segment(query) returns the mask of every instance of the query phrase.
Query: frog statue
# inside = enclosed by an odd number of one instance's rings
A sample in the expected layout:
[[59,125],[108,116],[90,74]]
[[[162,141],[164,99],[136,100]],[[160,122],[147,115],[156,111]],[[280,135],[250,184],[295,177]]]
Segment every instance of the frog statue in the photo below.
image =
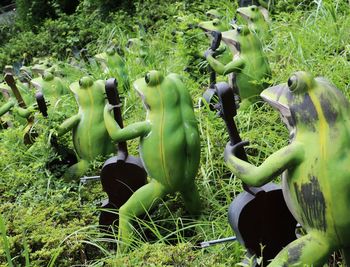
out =
[[126,46],[126,50],[128,54],[135,58],[137,64],[143,65],[146,63],[147,63],[149,57],[149,53],[147,45],[143,37],[142,36],[137,38],[132,38],[128,39]]
[[[6,103],[0,107],[0,116],[12,110],[16,112],[13,113],[15,120],[21,124],[26,124],[27,120],[22,119],[24,118],[28,118],[34,110],[34,106],[33,105],[35,101],[33,92],[26,84],[16,79],[15,83],[22,98],[23,98],[24,104],[29,108],[23,108],[18,105],[17,100],[13,92],[10,88],[5,82],[0,84],[0,88],[5,92],[7,96],[6,99]],[[4,70],[6,74],[10,74],[14,75],[14,70],[12,66],[6,65]]]
[[242,7],[237,9],[237,14],[243,18],[248,24],[249,29],[253,32],[256,33],[260,40],[264,43],[269,33],[268,12],[266,9],[253,5],[251,6],[247,7]]
[[314,78],[310,73],[299,71],[290,77],[287,84],[282,84],[268,88],[261,93],[261,97],[273,107],[279,111],[282,119],[289,129],[290,135],[290,144],[269,156],[258,168],[235,157],[236,148],[248,143],[242,142],[232,147],[228,144],[225,150],[225,159],[232,172],[244,182],[251,186],[260,186],[267,183],[283,172],[282,179],[283,195],[290,210],[298,221],[307,232],[307,234],[289,244],[274,259],[269,266],[323,266],[332,252],[339,249],[343,249],[343,258],[346,262],[347,267],[350,263],[350,215],[348,209],[350,202],[350,183],[349,156],[350,146],[348,142],[350,134],[350,106],[344,95],[332,84],[322,77]]
[[229,48],[233,56],[232,61],[225,65],[212,56],[214,52],[210,49],[206,51],[205,56],[210,66],[220,75],[229,75],[229,83],[235,92],[241,99],[241,109],[245,109],[254,103],[260,100],[259,95],[263,89],[267,87],[266,81],[271,75],[269,64],[263,51],[260,40],[251,32],[247,26],[243,25],[242,26],[232,25],[233,29],[222,33],[222,39]]
[[130,224],[132,217],[137,216],[148,210],[156,199],[164,197],[168,193],[180,192],[189,212],[194,215],[200,213],[200,198],[195,182],[195,177],[199,166],[200,152],[200,142],[196,119],[194,113],[191,98],[180,77],[176,74],[170,74],[165,77],[158,71],[153,70],[147,73],[145,77],[134,81],[134,87],[140,96],[147,111],[146,120],[142,122],[137,122],[120,129],[114,120],[107,105],[104,111],[105,124],[108,132],[114,141],[118,142],[140,137],[140,154],[149,177],[149,183],[137,190],[119,210],[119,237],[126,246],[130,242],[132,233]]
[[115,47],[111,47],[106,50],[106,52],[101,53],[94,56],[97,61],[99,61],[104,71],[108,76],[109,77],[117,77],[118,81],[121,85],[124,91],[128,91],[130,86],[129,84],[129,80],[127,70],[126,68],[124,59],[118,54]]
[[79,107],[79,113],[66,120],[58,127],[58,137],[72,130],[73,134],[73,141],[78,160],[78,162],[70,167],[64,175],[65,180],[71,180],[82,176],[87,170],[89,166],[89,162],[100,155],[107,155],[114,151],[114,146],[105,127],[103,119],[103,109],[105,105],[104,81],[98,80],[94,82],[91,77],[84,77],[70,85],[70,89],[74,94]]
[[60,77],[54,76],[53,72],[48,71],[44,71],[42,75],[39,77],[35,78],[31,80],[31,84],[39,91],[42,92],[45,97],[50,103],[53,106],[55,106],[57,102],[60,98],[62,96],[69,93],[66,85]]
[[[213,20],[200,22],[198,25],[199,28],[204,31],[207,36],[207,37],[212,38],[211,34],[213,31],[224,32],[230,30],[231,28],[230,24],[224,22],[224,18],[214,18]],[[218,49],[216,49],[215,54],[218,55],[217,59],[224,64],[228,64],[232,59],[232,55],[229,49],[226,45],[221,43]]]

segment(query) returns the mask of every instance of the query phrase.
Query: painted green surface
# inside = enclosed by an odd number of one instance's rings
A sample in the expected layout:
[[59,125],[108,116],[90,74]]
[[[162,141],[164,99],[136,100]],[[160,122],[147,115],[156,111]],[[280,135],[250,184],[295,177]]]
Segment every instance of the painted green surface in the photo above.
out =
[[[265,10],[261,8],[254,5],[247,7],[242,7],[237,9],[237,14],[241,16],[248,24],[249,29],[253,32],[256,33],[260,40],[264,43],[265,39],[268,37],[269,33],[269,25],[267,19],[268,14],[267,10]],[[265,14],[265,16],[263,12],[267,13]]]
[[105,105],[104,81],[100,80],[94,81],[89,77],[84,77],[70,85],[70,89],[74,94],[79,107],[78,114],[72,116],[61,124],[58,129],[58,135],[60,136],[72,130],[74,147],[78,158],[78,163],[70,167],[65,174],[65,179],[72,179],[80,177],[86,172],[89,166],[89,162],[100,155],[106,155],[113,152],[114,148],[105,126],[103,119],[103,109]]
[[114,48],[109,48],[107,51],[99,54],[95,55],[95,58],[100,62],[102,70],[109,76],[107,77],[113,77],[117,78],[118,82],[123,90],[125,91],[129,90],[130,87],[128,75],[124,59],[116,52]]
[[290,77],[287,84],[278,85],[264,90],[261,95],[264,100],[278,110],[290,133],[290,144],[271,155],[258,167],[240,160],[232,154],[232,148],[229,144],[225,150],[225,159],[232,172],[246,183],[252,186],[260,186],[272,180],[279,174],[283,173],[282,180],[283,192],[289,209],[307,232],[307,234],[293,242],[280,252],[269,266],[322,266],[334,250],[343,249],[345,261],[350,264],[350,217],[348,212],[350,183],[349,161],[350,113],[350,106],[344,95],[332,84],[322,77],[314,78],[310,73],[298,71]]
[[259,95],[266,86],[265,79],[270,77],[271,73],[268,61],[262,49],[261,43],[257,37],[251,32],[247,26],[239,26],[233,25],[233,29],[222,33],[222,40],[229,48],[234,57],[231,62],[225,65],[213,57],[211,49],[206,55],[206,58],[211,67],[219,74],[224,75],[229,75],[229,84],[238,92],[241,99],[241,109],[245,109],[252,104],[260,100]]
[[50,101],[50,105],[54,107],[56,105],[57,101],[59,101],[61,96],[66,94],[69,93],[68,86],[65,84],[63,80],[58,77],[54,76],[51,72],[47,71],[45,71],[42,76],[32,79],[31,82],[32,85],[37,88],[37,90],[42,92],[46,100]]
[[132,233],[130,222],[132,217],[142,214],[152,206],[153,202],[169,193],[180,192],[187,208],[190,213],[197,215],[200,211],[200,198],[194,180],[199,166],[200,154],[200,142],[196,119],[193,112],[192,100],[187,89],[177,74],[170,74],[165,77],[158,71],[149,71],[145,77],[134,81],[134,87],[140,96],[147,111],[146,120],[129,125],[122,129],[117,125],[106,106],[104,112],[106,127],[113,140],[117,142],[140,137],[140,154],[150,179],[149,183],[137,190],[125,204],[119,209],[119,238],[124,242],[128,243]]
[[[199,28],[204,31],[207,37],[208,37],[211,43],[212,38],[211,34],[213,31],[217,31],[222,32],[230,30],[231,28],[230,24],[226,23],[223,18],[214,18],[213,20],[200,22],[198,25]],[[232,59],[232,55],[230,50],[227,46],[226,44],[221,42],[220,46],[219,47],[216,51],[217,56],[217,60],[219,60],[224,64],[228,64]]]

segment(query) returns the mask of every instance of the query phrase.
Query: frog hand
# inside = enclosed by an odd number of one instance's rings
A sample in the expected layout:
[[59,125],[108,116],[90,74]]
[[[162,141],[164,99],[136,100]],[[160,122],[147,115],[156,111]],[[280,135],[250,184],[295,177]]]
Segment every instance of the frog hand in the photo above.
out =
[[14,112],[16,112],[20,117],[25,118],[29,118],[30,116],[34,111],[34,110],[33,106],[31,106],[27,108],[22,108],[18,106],[15,109],[14,107]]
[[204,57],[207,59],[208,56],[213,56],[214,52],[211,48],[210,48],[206,50],[204,54]]
[[243,150],[243,147],[249,145],[249,141],[242,141],[236,144],[232,145],[231,142],[228,142],[225,148],[224,154],[224,158],[226,162],[227,161],[229,156],[233,156],[239,158],[241,158],[236,154],[238,154],[238,150],[242,148]]

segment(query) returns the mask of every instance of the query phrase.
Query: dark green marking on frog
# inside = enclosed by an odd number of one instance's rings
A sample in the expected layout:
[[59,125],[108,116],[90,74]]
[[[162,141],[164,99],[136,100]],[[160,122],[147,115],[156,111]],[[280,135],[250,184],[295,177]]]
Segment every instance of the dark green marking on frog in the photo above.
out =
[[300,204],[301,208],[303,212],[303,216],[310,226],[310,227],[324,231],[326,231],[327,227],[326,223],[325,214],[326,206],[325,199],[321,191],[320,186],[318,182],[318,179],[311,175],[309,178],[310,182],[306,184],[302,184],[299,188],[295,183],[294,185],[297,199]]
[[233,149],[229,143],[225,150],[225,159],[232,172],[250,186],[260,186],[269,182],[277,176],[282,173],[283,192],[287,205],[297,220],[308,233],[294,241],[282,250],[269,265],[273,267],[288,266],[323,266],[331,253],[337,250],[342,250],[346,266],[350,264],[350,213],[348,207],[350,203],[350,172],[349,168],[350,156],[350,119],[350,104],[344,95],[333,85],[322,77],[315,78],[309,73],[300,71],[295,73],[289,78],[288,83],[274,86],[266,89],[261,93],[261,97],[279,112],[290,133],[289,145],[280,149],[271,155],[258,167],[241,160],[232,153]]

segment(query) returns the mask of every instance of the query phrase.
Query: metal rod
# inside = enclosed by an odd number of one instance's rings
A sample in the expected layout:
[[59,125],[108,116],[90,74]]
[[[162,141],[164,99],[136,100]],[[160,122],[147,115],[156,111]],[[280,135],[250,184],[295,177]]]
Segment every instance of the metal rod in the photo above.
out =
[[80,183],[84,183],[83,184],[87,182],[88,181],[96,180],[100,180],[100,176],[88,176],[90,177],[85,176],[80,178]]
[[236,236],[232,236],[232,237],[223,238],[214,240],[206,241],[200,243],[200,247],[203,248],[204,248],[214,245],[227,242],[232,242],[237,240]]

